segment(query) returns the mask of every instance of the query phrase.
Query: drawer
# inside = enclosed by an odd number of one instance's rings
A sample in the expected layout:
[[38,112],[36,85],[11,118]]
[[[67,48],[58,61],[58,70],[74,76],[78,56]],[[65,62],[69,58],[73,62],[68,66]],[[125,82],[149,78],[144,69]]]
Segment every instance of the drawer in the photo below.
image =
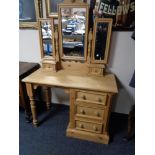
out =
[[101,133],[102,131],[102,127],[103,125],[102,124],[88,123],[89,122],[76,121],[76,129],[86,131],[98,133]]
[[100,94],[88,92],[80,91],[78,91],[77,94],[76,99],[79,100],[86,101],[95,102],[99,104],[106,105],[107,94]]
[[97,103],[95,102],[96,103],[88,101],[85,100],[85,101],[78,99],[76,99],[75,103],[77,106],[86,107],[92,108],[96,108],[101,110],[102,109],[106,109],[106,106],[102,104]]
[[87,117],[88,116],[95,117],[97,119],[103,119],[104,113],[104,109],[100,110],[101,109],[91,108],[87,107],[77,106],[77,110],[76,113],[77,115],[85,117],[86,116]]

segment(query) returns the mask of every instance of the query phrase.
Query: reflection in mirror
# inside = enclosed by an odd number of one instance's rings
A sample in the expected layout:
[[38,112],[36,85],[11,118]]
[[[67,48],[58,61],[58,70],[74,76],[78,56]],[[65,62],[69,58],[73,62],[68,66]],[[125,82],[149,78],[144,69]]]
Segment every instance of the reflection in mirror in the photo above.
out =
[[42,34],[43,46],[44,55],[47,56],[52,56],[52,36],[51,25],[49,21],[44,21],[46,22],[42,22],[41,25]]
[[85,36],[86,20],[86,8],[61,8],[61,19],[62,37],[62,44],[63,52],[64,56],[84,57]]
[[111,33],[112,25],[112,19],[106,18],[107,19],[100,18],[96,18],[94,26],[93,43],[93,61],[95,62],[102,63],[100,62],[105,63],[107,63],[109,49]]
[[95,52],[94,54],[95,60],[103,60],[105,55],[106,42],[107,38],[108,24],[109,23],[97,23],[96,33],[95,48]]
[[40,20],[40,32],[41,36],[40,40],[41,38],[42,48],[43,56],[52,56],[53,54],[52,39],[52,28],[51,21],[49,20]]

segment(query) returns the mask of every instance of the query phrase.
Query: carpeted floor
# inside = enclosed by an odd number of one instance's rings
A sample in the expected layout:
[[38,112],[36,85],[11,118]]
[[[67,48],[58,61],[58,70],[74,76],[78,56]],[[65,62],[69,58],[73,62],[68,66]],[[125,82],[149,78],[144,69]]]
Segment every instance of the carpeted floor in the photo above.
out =
[[123,138],[125,136],[127,128],[127,117],[113,113],[112,114],[110,120],[110,129],[111,141],[109,145],[105,145],[97,143],[66,137],[66,130],[69,120],[69,107],[62,105],[58,105],[54,104],[50,111],[40,110],[38,108],[38,118],[40,122],[40,127],[36,128],[30,123],[26,123],[25,118],[24,112],[21,108],[19,111],[19,153],[21,155],[135,155],[135,141],[134,137],[129,141],[124,141]]

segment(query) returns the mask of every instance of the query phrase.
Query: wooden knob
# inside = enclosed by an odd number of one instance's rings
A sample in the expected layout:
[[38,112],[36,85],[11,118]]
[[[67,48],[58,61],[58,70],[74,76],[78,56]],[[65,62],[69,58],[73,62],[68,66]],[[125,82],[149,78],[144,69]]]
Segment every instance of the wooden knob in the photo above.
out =
[[85,114],[85,112],[82,108],[80,112],[83,114]]
[[102,99],[100,98],[97,100],[100,102],[102,102]]
[[95,70],[96,74],[98,70],[96,68]]
[[96,116],[99,117],[100,117],[100,113],[98,112],[96,112]]
[[82,97],[85,101],[86,100],[86,96],[85,95]]
[[80,129],[81,128],[84,128],[84,125],[83,124],[79,124]]
[[98,128],[95,126],[93,127],[94,131],[98,131]]

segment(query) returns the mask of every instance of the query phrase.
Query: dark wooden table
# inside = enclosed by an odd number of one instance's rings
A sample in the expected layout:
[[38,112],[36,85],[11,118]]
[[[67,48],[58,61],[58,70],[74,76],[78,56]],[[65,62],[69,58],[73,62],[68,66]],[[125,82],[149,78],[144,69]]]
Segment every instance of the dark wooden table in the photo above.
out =
[[25,116],[27,121],[30,122],[31,118],[31,114],[30,105],[29,98],[27,94],[26,89],[25,83],[22,82],[22,79],[29,75],[41,67],[40,66],[38,63],[21,62],[19,62],[19,63],[19,106],[24,108],[25,110]]

